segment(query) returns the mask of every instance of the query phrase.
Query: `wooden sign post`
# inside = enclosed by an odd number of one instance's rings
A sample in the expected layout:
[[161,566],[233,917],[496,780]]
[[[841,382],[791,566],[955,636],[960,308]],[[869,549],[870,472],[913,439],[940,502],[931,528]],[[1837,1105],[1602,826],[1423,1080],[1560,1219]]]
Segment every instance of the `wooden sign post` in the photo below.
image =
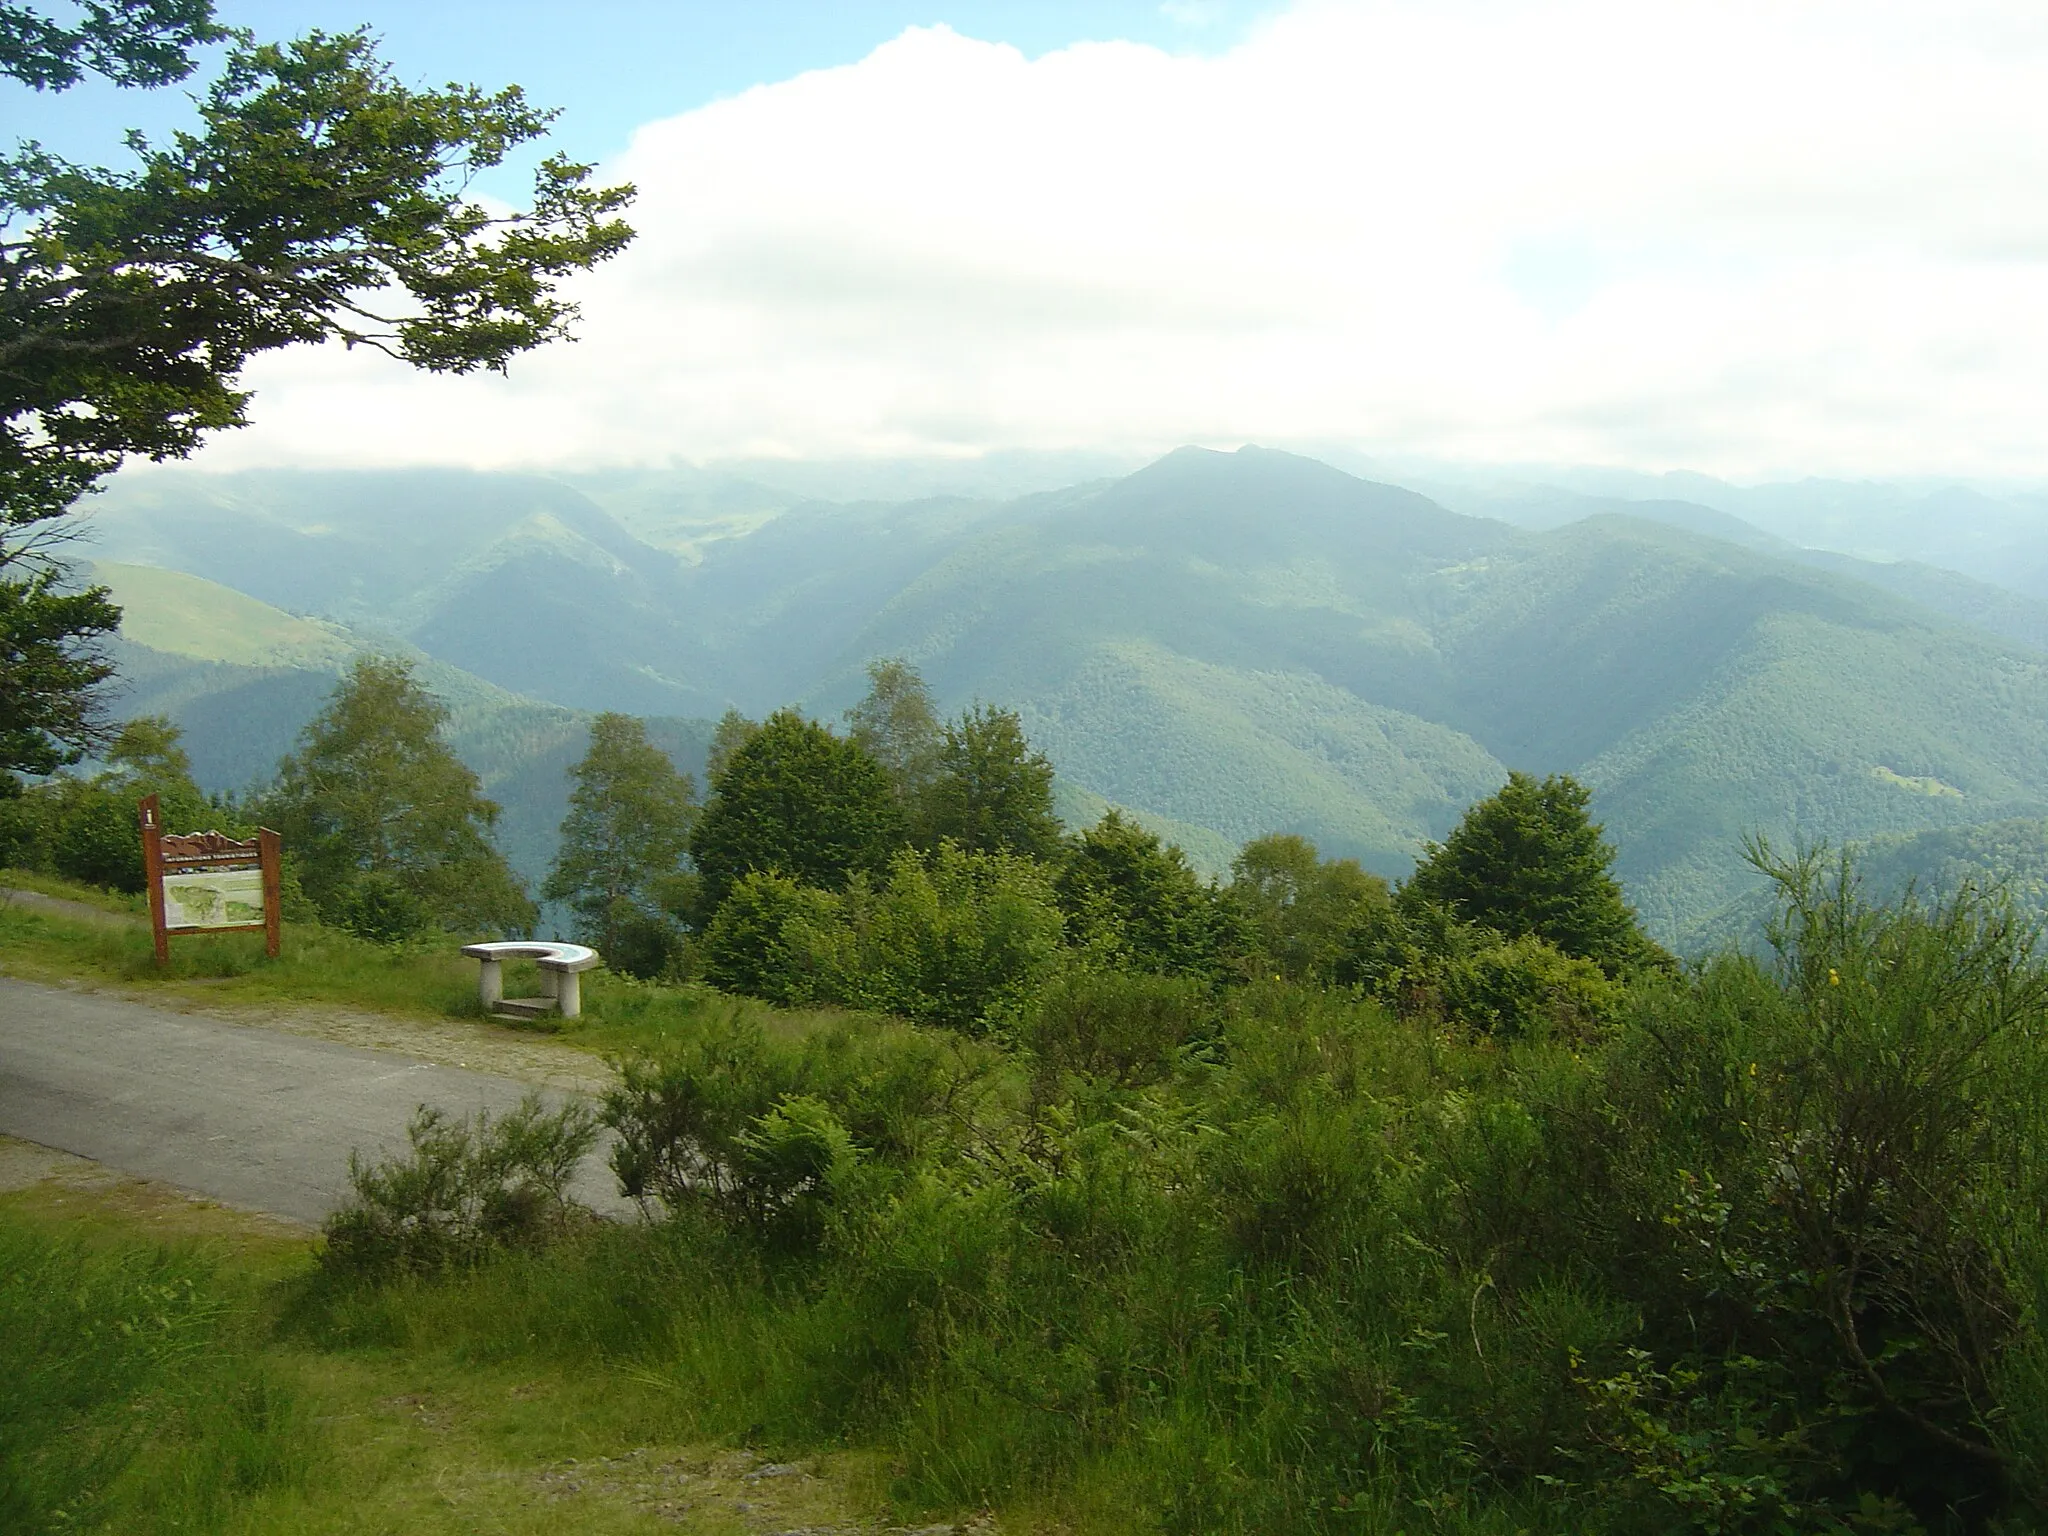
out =
[[162,832],[156,794],[139,801],[139,817],[157,964],[168,963],[170,935],[263,929],[267,954],[274,959],[280,952],[280,836],[274,830],[260,829],[255,839],[236,840],[215,831],[179,835]]

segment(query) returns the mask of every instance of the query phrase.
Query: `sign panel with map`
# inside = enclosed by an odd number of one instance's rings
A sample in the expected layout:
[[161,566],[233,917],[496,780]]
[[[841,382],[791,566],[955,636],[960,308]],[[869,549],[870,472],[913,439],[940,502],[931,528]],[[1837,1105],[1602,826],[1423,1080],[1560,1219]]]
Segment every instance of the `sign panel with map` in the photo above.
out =
[[168,962],[168,938],[173,934],[206,933],[246,929],[264,930],[268,955],[277,956],[280,948],[279,891],[280,841],[277,833],[262,828],[254,839],[234,839],[215,831],[185,834],[169,834],[161,830],[157,795],[144,798],[138,808],[158,964]]
[[200,929],[233,926],[262,926],[266,917],[261,868],[167,874],[163,877],[167,929]]

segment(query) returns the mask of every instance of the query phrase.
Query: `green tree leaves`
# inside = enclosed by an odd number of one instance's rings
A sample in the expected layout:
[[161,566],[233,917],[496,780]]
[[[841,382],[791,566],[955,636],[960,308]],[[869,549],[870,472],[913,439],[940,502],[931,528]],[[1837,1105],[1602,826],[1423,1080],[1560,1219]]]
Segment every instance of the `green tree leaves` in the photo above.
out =
[[66,29],[18,4],[0,5],[0,73],[41,90],[62,90],[78,83],[88,73],[96,73],[122,86],[156,87],[187,78],[192,71],[191,47],[226,37],[226,30],[213,23],[211,0],[105,0],[87,6],[78,26]]
[[694,832],[691,846],[701,879],[705,911],[713,911],[743,876],[756,871],[776,871],[807,885],[829,890],[840,888],[854,871],[880,872],[903,839],[903,819],[886,772],[866,751],[791,710],[775,712],[731,757],[713,783],[713,793]]
[[470,179],[544,132],[552,114],[530,107],[516,86],[490,95],[471,87],[419,92],[399,84],[363,33],[312,35],[287,45],[238,43],[200,104],[201,130],[141,151],[138,169],[120,174],[70,165],[32,146],[0,166],[0,201],[25,227],[0,247],[0,502],[12,527],[58,515],[127,454],[181,458],[209,431],[241,424],[248,397],[236,380],[250,358],[281,346],[329,339],[373,347],[430,371],[502,370],[513,354],[564,336],[576,310],[555,291],[559,279],[616,255],[632,234],[615,216],[632,191],[586,187],[588,168],[551,158],[539,169],[530,210],[497,214],[464,195]]
[[[306,893],[327,919],[339,921],[367,905],[384,925],[404,907],[385,887],[392,882],[416,903],[421,919],[433,926],[470,931],[527,930],[536,911],[489,837],[498,807],[482,795],[478,779],[439,737],[448,711],[417,685],[410,663],[396,658],[360,658],[279,768],[278,783],[260,804],[300,862]],[[373,875],[377,889],[358,901],[356,887]]]
[[575,784],[557,855],[541,893],[545,899],[565,902],[576,912],[578,938],[593,945],[617,967],[638,971],[646,959],[637,941],[659,905],[659,885],[682,869],[697,814],[694,786],[648,738],[641,719],[607,712],[593,722],[588,751],[570,772]]
[[1517,771],[1497,794],[1472,806],[1444,844],[1433,845],[1403,890],[1404,901],[1440,903],[1466,921],[1492,928],[1509,937],[1538,936],[1568,955],[1593,961],[1610,975],[1663,956],[1643,932],[1611,872],[1614,853],[1587,812],[1591,791],[1566,774],[1538,780]]
[[1031,750],[1015,712],[977,704],[945,726],[926,797],[925,827],[933,843],[946,838],[977,852],[1006,852],[1037,859],[1053,858],[1060,849],[1061,827],[1052,810],[1053,767],[1043,754]]
[[1246,935],[1276,972],[1290,980],[1325,984],[1357,982],[1361,952],[1391,917],[1393,906],[1386,882],[1349,859],[1321,861],[1314,845],[1296,834],[1274,834],[1246,843],[1233,863],[1229,895],[1246,921]]
[[1073,943],[1089,948],[1105,963],[1169,975],[1214,976],[1222,963],[1233,918],[1215,888],[1202,881],[1187,864],[1181,851],[1112,811],[1079,838],[1058,875],[1056,888]]
[[139,163],[126,173],[78,167],[29,144],[0,161],[0,769],[46,773],[101,741],[92,690],[112,671],[93,643],[120,621],[103,588],[65,593],[45,529],[131,454],[159,460],[190,455],[208,432],[242,425],[250,396],[238,383],[249,360],[282,346],[328,340],[371,347],[431,372],[503,371],[513,355],[567,335],[577,309],[558,293],[560,280],[617,255],[633,233],[618,216],[633,189],[588,186],[589,168],[555,155],[538,167],[529,209],[498,212],[467,196],[472,178],[544,133],[554,114],[529,106],[519,88],[415,90],[400,83],[361,31],[264,45],[213,24],[207,0],[106,0],[67,29],[18,4],[0,5],[0,71],[35,87],[61,89],[94,71],[122,85],[155,86],[187,76],[194,44],[234,38],[222,73],[199,99],[200,128],[160,147],[130,139]]
[[888,775],[912,841],[929,850],[948,840],[975,852],[1007,852],[1040,859],[1055,857],[1061,844],[1061,827],[1052,810],[1053,767],[1043,755],[1031,750],[1015,711],[977,704],[943,725],[918,670],[898,657],[871,662],[869,693],[847,713],[850,739],[872,755]]
[[921,822],[924,803],[937,770],[942,738],[937,714],[928,689],[916,669],[900,658],[887,658],[869,663],[870,692],[845,714],[850,739],[875,758],[887,773],[909,825]]
[[95,687],[114,672],[98,643],[117,629],[122,615],[104,586],[68,591],[51,569],[32,572],[23,579],[10,579],[5,542],[0,540],[0,782],[11,782],[13,773],[44,775],[80,760],[86,749],[107,739]]

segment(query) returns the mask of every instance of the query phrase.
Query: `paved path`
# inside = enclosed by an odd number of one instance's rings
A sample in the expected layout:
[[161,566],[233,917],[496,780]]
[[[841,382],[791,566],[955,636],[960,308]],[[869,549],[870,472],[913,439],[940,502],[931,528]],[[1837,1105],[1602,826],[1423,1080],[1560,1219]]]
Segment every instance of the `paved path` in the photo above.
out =
[[[430,1101],[454,1113],[509,1110],[533,1089],[528,1083],[334,1042],[198,1018],[123,1000],[0,977],[0,1131],[235,1205],[316,1223],[346,1196],[349,1151],[374,1155],[404,1148],[406,1126],[417,1104]],[[599,1153],[586,1161],[574,1186],[578,1197],[604,1211],[626,1210]]]

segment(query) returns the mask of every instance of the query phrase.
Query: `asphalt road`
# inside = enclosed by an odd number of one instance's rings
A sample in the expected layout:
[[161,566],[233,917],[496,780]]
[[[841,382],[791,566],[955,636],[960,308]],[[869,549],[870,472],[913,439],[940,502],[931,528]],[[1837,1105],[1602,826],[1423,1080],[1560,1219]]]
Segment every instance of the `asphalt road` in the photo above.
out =
[[[533,1087],[511,1079],[419,1061],[400,1055],[179,1014],[135,1003],[0,977],[0,1131],[241,1207],[315,1224],[345,1197],[350,1150],[373,1156],[405,1148],[405,1128],[419,1103],[430,1102],[457,1114],[512,1109]],[[627,1210],[598,1152],[585,1161],[573,1189],[579,1199],[609,1213]]]

